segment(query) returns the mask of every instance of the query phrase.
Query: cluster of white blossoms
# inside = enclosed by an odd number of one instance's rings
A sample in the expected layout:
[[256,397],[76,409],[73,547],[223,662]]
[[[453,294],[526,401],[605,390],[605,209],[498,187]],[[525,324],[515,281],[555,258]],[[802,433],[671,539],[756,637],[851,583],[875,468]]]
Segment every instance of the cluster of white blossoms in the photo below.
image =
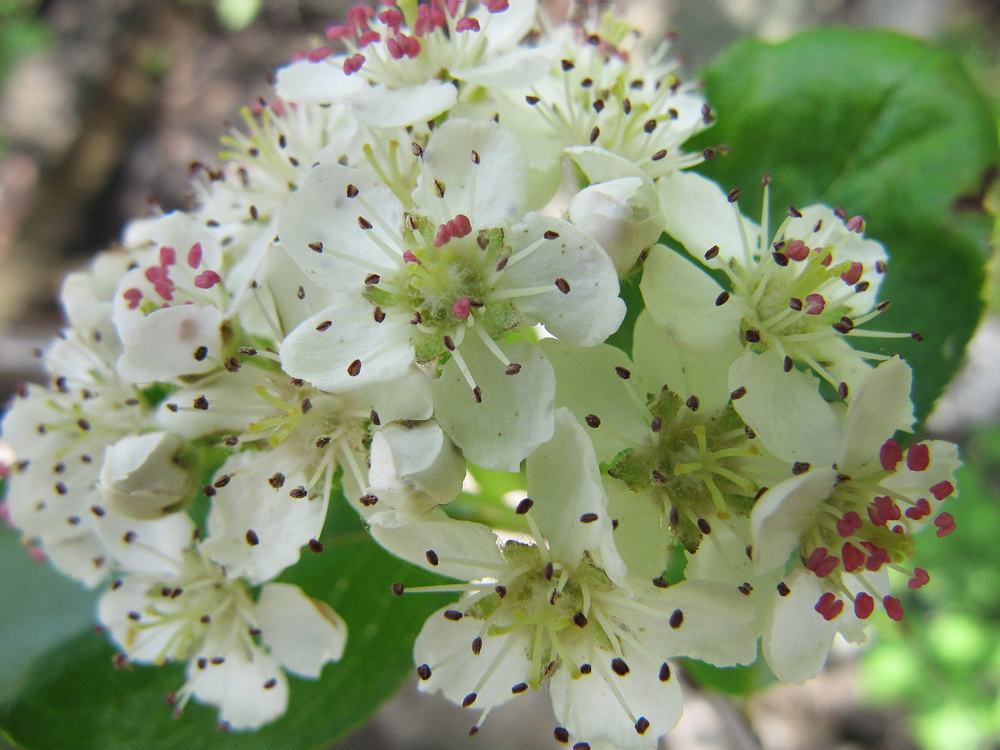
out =
[[[791,209],[775,232],[740,213],[737,195],[686,169],[709,155],[682,146],[715,117],[695,86],[682,82],[663,46],[649,52],[636,32],[611,17],[552,27],[531,0],[401,0],[378,7],[355,6],[320,46],[278,72],[276,98],[246,110],[246,126],[227,135],[221,167],[194,169],[198,207],[131,223],[118,246],[66,280],[61,295],[69,326],[43,357],[50,383],[25,388],[6,414],[2,432],[17,454],[6,503],[10,519],[59,570],[91,587],[103,586],[98,618],[127,660],[139,663],[187,662],[187,680],[173,696],[178,711],[189,698],[216,706],[231,729],[256,728],[287,711],[287,673],[315,678],[351,644],[345,623],[330,607],[274,579],[320,543],[328,513],[359,513],[374,539],[393,555],[458,582],[429,588],[458,596],[426,621],[413,647],[419,686],[469,708],[473,733],[493,708],[529,691],[547,690],[556,719],[555,739],[576,748],[653,748],[682,713],[676,657],[729,667],[763,658],[779,678],[800,682],[821,670],[835,633],[857,643],[876,609],[900,619],[889,570],[919,588],[930,576],[912,565],[915,533],[929,525],[945,536],[955,523],[938,505],[953,492],[956,446],[899,437],[914,426],[910,368],[898,357],[856,349],[853,338],[886,336],[863,327],[886,306],[877,299],[888,256],[860,219],[822,205]],[[641,274],[642,313],[628,317],[630,352],[605,343],[627,320],[619,280]],[[471,475],[482,470],[515,474],[524,490],[511,500],[478,493]],[[385,596],[418,592],[401,580]],[[448,507],[462,494],[462,514]]]

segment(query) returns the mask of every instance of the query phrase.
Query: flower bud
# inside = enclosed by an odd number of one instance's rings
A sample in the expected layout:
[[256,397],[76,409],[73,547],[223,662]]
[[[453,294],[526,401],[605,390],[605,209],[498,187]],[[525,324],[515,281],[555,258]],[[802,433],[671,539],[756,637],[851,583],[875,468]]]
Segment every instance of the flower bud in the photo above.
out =
[[179,463],[177,456],[184,442],[179,436],[165,431],[127,436],[106,449],[98,484],[100,490],[111,509],[123,515],[142,520],[156,519],[174,510],[188,499],[192,484],[188,470]]
[[620,277],[625,277],[633,268],[642,252],[656,242],[663,228],[663,220],[656,195],[649,181],[636,177],[625,177],[591,185],[581,191],[571,200],[568,211],[570,221],[591,235],[609,254]]
[[460,493],[465,474],[465,464],[459,452],[435,422],[429,421],[410,427],[399,424],[388,424],[373,435],[371,450],[370,489],[385,503],[401,511],[419,514],[436,506],[450,502]]

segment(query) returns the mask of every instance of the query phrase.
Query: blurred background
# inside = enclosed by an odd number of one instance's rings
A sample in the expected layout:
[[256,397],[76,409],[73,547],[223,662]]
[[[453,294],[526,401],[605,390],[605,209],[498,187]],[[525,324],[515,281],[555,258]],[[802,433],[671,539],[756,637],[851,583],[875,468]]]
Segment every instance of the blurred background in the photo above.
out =
[[[126,219],[147,214],[154,203],[167,210],[189,206],[188,177],[191,162],[216,163],[219,137],[247,103],[268,92],[270,71],[319,38],[327,25],[342,18],[348,3],[335,0],[0,0],[0,403],[5,403],[18,382],[41,379],[34,350],[47,344],[62,322],[55,296],[62,276],[117,239]],[[919,564],[931,570],[935,583],[905,601],[908,615],[898,627],[884,628],[867,650],[837,649],[826,672],[802,686],[766,685],[766,676],[751,696],[719,697],[691,677],[683,721],[663,745],[671,750],[721,748],[775,750],[967,750],[1000,748],[1000,499],[1000,305],[993,290],[990,308],[969,351],[969,361],[926,426],[926,434],[961,442],[966,463],[954,512],[959,531],[922,551]],[[669,31],[691,77],[731,42],[749,36],[778,40],[801,29],[828,24],[888,27],[941,42],[960,56],[995,108],[1000,101],[1000,0],[622,0],[618,6],[652,38]],[[475,741],[466,738],[467,714],[437,698],[418,695],[411,684],[365,728],[337,748],[421,750],[436,748],[549,748],[553,723],[546,698],[495,711]],[[0,693],[34,654],[30,633],[7,640],[5,624],[33,617],[41,629],[62,629],[67,635],[92,624],[92,597],[45,567],[27,562],[13,531],[0,528]],[[55,619],[46,602],[79,600],[78,620]],[[566,0],[548,2],[553,17],[567,13]],[[27,590],[46,592],[44,597],[26,597]]]

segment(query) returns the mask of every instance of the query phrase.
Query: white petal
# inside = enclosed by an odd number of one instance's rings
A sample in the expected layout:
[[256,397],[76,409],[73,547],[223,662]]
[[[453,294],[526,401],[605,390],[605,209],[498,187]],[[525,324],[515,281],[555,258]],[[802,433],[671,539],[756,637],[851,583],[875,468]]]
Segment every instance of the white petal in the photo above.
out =
[[[126,379],[136,383],[168,380],[180,376],[207,372],[218,366],[214,360],[223,350],[220,329],[222,314],[216,307],[193,305],[178,305],[155,310],[144,316],[137,310],[134,314],[123,316],[116,321],[124,347],[124,352],[117,365],[120,374]],[[208,350],[208,356],[196,358],[195,354],[202,346]]]
[[820,505],[831,493],[836,483],[837,473],[836,469],[819,467],[793,477],[771,488],[759,498],[751,514],[755,568],[760,574],[784,565],[792,551],[798,547],[806,530],[813,526],[822,511]]
[[812,463],[831,464],[835,462],[839,425],[831,408],[819,393],[819,379],[809,373],[795,370],[784,372],[781,356],[771,351],[759,355],[747,350],[731,367],[729,379],[731,389],[746,388],[746,394],[734,402],[735,409],[771,452],[789,462],[799,461]]
[[[250,652],[249,659],[242,649],[234,648],[224,655],[225,662],[218,664],[208,662],[204,669],[198,668],[198,659],[191,659],[187,668],[188,684],[197,700],[219,708],[219,720],[235,730],[255,729],[276,719],[286,712],[288,701],[288,688],[287,681],[276,659],[255,646]],[[219,655],[205,654],[208,659]]]
[[[626,304],[619,298],[618,275],[609,256],[595,240],[578,228],[562,220],[531,212],[509,232],[514,254],[541,240],[541,245],[527,256],[509,263],[497,286],[499,290],[512,290],[551,286],[549,291],[514,299],[518,309],[527,319],[540,322],[555,336],[582,346],[592,346],[602,342],[618,329],[624,317]],[[543,239],[544,234],[555,232],[554,239]],[[556,282],[564,284],[568,292],[562,292]]]
[[640,287],[646,307],[660,328],[668,335],[675,345],[695,351],[714,352],[727,349],[733,340],[738,340],[741,311],[734,297],[722,306],[714,304],[722,289],[704,270],[678,253],[661,245],[654,245],[646,259]]
[[[305,274],[322,287],[336,291],[362,290],[368,274],[392,272],[402,266],[403,242],[398,228],[402,211],[400,202],[385,185],[368,173],[337,164],[326,163],[314,167],[298,191],[294,192],[278,214],[278,229],[283,247]],[[352,185],[358,190],[355,198],[348,197],[347,187]],[[363,229],[359,217],[371,224],[371,229]],[[388,255],[379,243],[392,249]],[[373,215],[365,206],[379,212]]]
[[612,259],[619,276],[624,277],[632,270],[642,252],[655,243],[660,236],[663,224],[658,201],[650,180],[636,177],[625,177],[589,185],[573,197],[568,208],[568,215],[573,224],[582,229],[599,242]]
[[466,472],[464,460],[436,422],[428,421],[413,425],[389,424],[373,433],[370,454],[369,490],[388,506],[410,513],[419,514],[433,507],[451,502],[461,491]]
[[883,443],[898,430],[911,431],[914,423],[913,407],[910,398],[913,371],[900,357],[894,357],[881,363],[862,381],[851,402],[845,417],[842,440],[838,462],[844,472],[849,473],[852,469],[876,458]]
[[421,124],[434,119],[452,107],[457,100],[457,88],[450,82],[432,80],[427,82],[395,89],[382,86],[363,90],[350,98],[354,112],[359,120],[369,125],[381,128],[398,127]]
[[712,415],[720,413],[730,401],[729,371],[732,364],[743,351],[736,337],[728,337],[714,350],[694,350],[675,346],[669,336],[657,325],[650,311],[643,310],[636,321],[633,333],[633,376],[638,376],[646,387],[646,392],[655,393],[665,384],[684,401],[691,395],[698,396],[701,412]]
[[276,93],[284,101],[300,103],[316,102],[321,103],[336,102],[367,88],[364,77],[356,75],[346,75],[342,68],[342,58],[337,57],[318,62],[303,60],[295,62],[277,71]]
[[589,415],[597,416],[601,425],[588,433],[600,460],[607,460],[612,458],[631,442],[643,442],[650,434],[649,425],[616,371],[619,366],[630,370],[632,366],[624,352],[613,346],[602,344],[595,347],[582,348],[554,338],[540,340],[539,345],[554,367],[557,381],[556,406],[568,407],[581,421]]
[[827,621],[814,608],[823,591],[818,578],[810,571],[800,570],[785,581],[791,592],[786,596],[776,598],[770,621],[763,635],[763,653],[768,665],[777,677],[786,682],[798,683],[818,674],[824,665],[834,636],[838,629],[840,618],[853,617],[849,606],[845,606],[845,611],[832,621]]
[[[508,226],[522,216],[524,208],[523,198],[527,180],[527,160],[515,136],[509,131],[490,121],[481,122],[452,118],[436,129],[424,151],[422,169],[413,197],[419,206],[428,208],[442,203],[435,193],[435,180],[445,186],[445,202],[450,211],[466,214],[472,221],[474,231],[490,228]],[[450,220],[455,216],[435,216],[431,219]],[[479,164],[473,162],[473,152],[479,155]]]
[[[505,565],[497,544],[497,538],[489,527],[477,523],[450,519],[441,509],[434,509],[417,519],[402,518],[393,510],[380,511],[369,519],[371,534],[382,546],[395,555],[436,573],[461,580],[475,580],[496,575]],[[428,559],[427,550],[434,550],[438,563],[433,566]]]
[[262,633],[262,640],[285,669],[304,677],[319,678],[323,665],[330,661],[337,661],[342,657],[347,638],[347,624],[328,605],[305,595],[298,586],[282,583],[270,583],[262,588],[255,607],[258,626]]
[[[209,535],[202,547],[204,554],[223,565],[231,577],[244,577],[256,583],[269,580],[299,559],[301,547],[321,535],[328,503],[323,493],[308,486],[308,477],[299,457],[288,455],[296,447],[286,443],[271,451],[238,454],[225,463],[219,473],[230,476],[228,484],[217,490],[208,519]],[[308,488],[306,497],[292,496],[299,488]]]
[[120,566],[132,572],[147,574],[159,574],[174,573],[181,562],[183,551],[189,547],[196,527],[191,519],[183,512],[173,513],[157,520],[140,521],[107,511],[103,516],[95,517],[94,522],[95,533],[103,543],[107,551]]
[[431,383],[435,400],[435,413],[437,420],[470,461],[486,468],[518,472],[521,463],[536,447],[549,439],[553,432],[555,379],[551,365],[537,346],[521,341],[505,345],[501,348],[511,361],[521,365],[520,372],[506,376],[504,366],[479,340],[473,333],[466,336],[460,350],[481,393],[482,403],[477,403],[470,387],[453,359],[443,368],[441,376]]
[[560,408],[556,413],[556,428],[552,439],[537,449],[527,460],[527,493],[534,502],[531,512],[548,544],[554,560],[574,568],[583,560],[585,551],[592,551],[598,559],[598,563],[613,580],[621,581],[625,573],[624,563],[614,547],[611,519],[596,457],[588,437],[569,410]]
[[[599,667],[594,664],[592,673],[574,678],[564,665],[557,670],[550,681],[550,692],[557,721],[570,732],[570,742],[582,741],[597,744],[603,741],[620,750],[651,750],[657,746],[657,738],[671,730],[680,718],[683,701],[679,676],[674,669],[666,681],[659,680],[664,662],[654,662],[637,650],[623,652],[630,672],[621,677],[610,670],[611,655],[600,651],[594,655],[608,662]],[[643,736],[637,733],[635,724],[641,717],[650,723]],[[585,652],[578,657],[589,663],[593,658]],[[631,715],[623,707],[618,695],[622,698]]]
[[408,373],[414,360],[414,352],[410,339],[410,326],[405,322],[388,319],[376,324],[372,314],[373,307],[359,295],[341,295],[335,304],[304,321],[283,341],[280,353],[282,367],[289,375],[306,380],[316,387],[329,392],[347,391],[393,380]]
[[693,257],[700,260],[711,247],[719,245],[719,258],[744,261],[744,231],[752,252],[756,250],[759,229],[756,224],[746,219],[741,222],[737,217],[737,211],[718,184],[698,174],[689,171],[679,170],[658,179],[661,204],[665,219],[665,230],[680,242]]
[[[414,644],[414,659],[417,665],[428,665],[431,670],[430,678],[417,684],[422,692],[440,692],[455,704],[461,704],[468,694],[476,692],[476,699],[470,710],[477,712],[502,704],[514,697],[511,688],[527,680],[532,668],[527,652],[530,647],[527,628],[520,628],[511,633],[496,635],[484,633],[484,621],[468,616],[456,621],[444,618],[444,612],[454,607],[445,607],[431,615],[425,623]],[[482,646],[477,656],[472,650],[471,643],[476,637],[482,637]]]
[[605,149],[593,146],[574,146],[566,149],[567,154],[583,172],[591,184],[626,177],[635,177],[644,178],[645,174],[639,167],[629,160]]
[[162,517],[172,508],[185,502],[194,488],[194,478],[177,460],[183,441],[175,434],[160,431],[139,435],[128,435],[106,449],[99,479],[99,489],[112,510],[133,518],[147,520]]
[[516,48],[500,55],[494,56],[475,66],[449,69],[449,73],[458,79],[489,88],[517,89],[530,86],[545,74],[559,50],[557,46],[549,44],[536,47]]

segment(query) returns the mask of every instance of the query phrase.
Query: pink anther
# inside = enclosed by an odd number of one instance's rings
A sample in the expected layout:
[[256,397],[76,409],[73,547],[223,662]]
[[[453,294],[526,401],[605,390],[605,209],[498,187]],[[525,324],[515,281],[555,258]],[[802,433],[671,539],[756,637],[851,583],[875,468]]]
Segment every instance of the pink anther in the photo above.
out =
[[874,599],[870,594],[863,592],[859,592],[855,598],[855,602],[854,606],[855,616],[859,619],[866,619],[873,613],[875,604]]
[[864,565],[866,558],[865,553],[849,541],[842,546],[841,552],[845,569],[849,574],[860,568]]
[[471,306],[471,299],[464,295],[455,301],[452,306],[452,313],[458,318],[463,320],[468,318],[470,316]]
[[202,246],[200,242],[196,242],[190,249],[187,255],[187,263],[192,269],[196,269],[200,265],[203,254]]
[[947,512],[943,512],[935,518],[934,523],[938,528],[936,535],[939,537],[947,536],[955,530],[956,526],[953,516]]
[[792,260],[797,261],[802,261],[809,257],[810,250],[806,244],[801,240],[797,239],[786,244],[782,249],[783,254]]
[[360,53],[357,53],[345,59],[343,63],[343,70],[346,75],[350,75],[359,71],[362,67],[366,59],[364,55]]
[[859,262],[855,261],[851,263],[849,268],[841,274],[840,278],[848,285],[853,286],[859,282],[863,273],[863,265]]
[[137,309],[143,297],[142,291],[137,288],[131,288],[123,291],[123,296],[128,302],[128,308],[133,310]]
[[310,62],[319,62],[334,54],[334,50],[327,46],[321,46],[312,50],[308,53],[307,58]]
[[825,300],[823,296],[819,294],[814,293],[806,296],[805,300],[806,304],[805,309],[806,314],[813,315],[819,315],[825,310]]
[[892,620],[897,621],[901,620],[904,614],[902,605],[899,599],[892,596],[885,596],[883,599],[883,605],[887,614]]
[[458,20],[455,27],[457,32],[472,31],[480,31],[480,24],[478,19],[466,16]]
[[894,439],[890,438],[880,447],[880,462],[883,469],[887,471],[893,471],[902,459],[903,453],[899,443]]
[[922,568],[915,568],[913,576],[908,581],[908,587],[914,589],[919,588],[927,584],[930,580],[928,572]]
[[212,270],[206,270],[196,276],[194,282],[196,287],[202,289],[209,289],[222,280],[220,275],[216,272]]
[[933,485],[930,489],[931,494],[939,501],[951,495],[954,491],[954,486],[950,481],[944,480]]
[[906,460],[907,468],[912,471],[923,471],[927,469],[930,463],[929,447],[925,443],[920,443],[915,445],[910,446],[906,454]]
[[843,600],[837,599],[832,592],[826,592],[820,598],[815,606],[815,610],[824,617],[825,620],[830,621],[834,619],[843,611],[844,605]]

